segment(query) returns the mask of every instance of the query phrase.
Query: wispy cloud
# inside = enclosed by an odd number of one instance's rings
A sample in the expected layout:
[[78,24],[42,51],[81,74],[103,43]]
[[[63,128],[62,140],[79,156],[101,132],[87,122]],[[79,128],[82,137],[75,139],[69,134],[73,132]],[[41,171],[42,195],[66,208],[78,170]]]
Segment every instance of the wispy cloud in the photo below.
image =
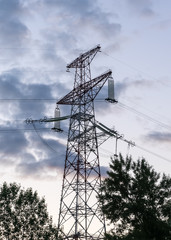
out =
[[11,48],[9,47],[16,48],[21,47],[24,42],[25,42],[29,43],[30,33],[29,29],[27,26],[23,21],[23,15],[27,15],[28,9],[27,10],[21,2],[22,1],[17,0],[9,1],[1,0],[0,3],[0,29],[1,35],[0,42],[3,47]]
[[31,149],[34,153],[33,155],[36,157],[29,156],[29,160],[26,159],[28,158],[23,158],[16,166],[16,170],[21,177],[27,176],[28,177],[39,178],[43,178],[45,179],[54,176],[56,173],[57,169],[63,172],[64,163],[65,149],[66,147],[62,144],[61,144],[56,140],[48,139],[44,140],[42,136],[43,141],[32,139],[34,142],[35,147]]
[[169,132],[164,132],[152,131],[154,132],[150,132],[147,136],[146,134],[145,139],[146,139],[151,142],[162,143],[171,143],[171,133]]
[[153,1],[151,0],[143,0],[139,1],[133,0],[128,0],[127,3],[130,8],[130,9],[134,10],[134,13],[139,15],[143,17],[151,17],[155,15],[155,11],[153,9]]
[[[26,118],[39,119],[45,116],[53,116],[55,105],[55,101],[36,101],[30,99],[34,99],[58,99],[65,95],[72,89],[74,80],[74,74],[66,75],[65,70],[66,64],[72,61],[81,53],[100,43],[103,49],[119,53],[121,45],[125,43],[118,40],[121,34],[129,36],[125,31],[125,21],[122,22],[122,16],[116,12],[115,5],[112,0],[111,8],[107,11],[101,6],[99,1],[85,0],[86,1],[72,0],[66,0],[62,1],[56,0],[0,0],[0,30],[1,34],[0,41],[0,57],[1,63],[0,72],[0,99],[11,99],[8,101],[0,101],[1,110],[0,115],[0,130],[9,129],[32,128],[22,123]],[[32,132],[26,132],[17,130],[16,132],[5,133],[1,132],[0,139],[2,143],[0,147],[1,156],[0,163],[2,165],[10,162],[15,165],[19,174],[25,174],[30,177],[39,175],[44,176],[52,169],[59,168],[63,168],[64,156],[61,155],[65,148],[57,139],[53,139],[52,135],[41,134],[42,138],[46,140],[47,144],[43,143],[34,131]],[[143,77],[137,79],[128,77],[115,82],[115,93],[117,98],[124,96],[131,90],[142,89],[146,90],[154,84]],[[129,0],[124,3],[125,10],[130,17],[130,11],[144,17],[155,16],[153,1],[144,0],[142,1]],[[104,116],[109,112],[111,104],[101,103],[96,108],[97,113]],[[105,85],[98,97],[105,99],[107,96],[107,88]],[[62,107],[62,115],[69,115],[70,111],[69,107]],[[106,63],[102,61],[99,65],[100,72]],[[13,101],[12,99],[29,99],[31,101]],[[55,152],[47,146],[54,146],[57,152]],[[64,129],[68,129],[65,123],[63,123]]]
[[131,79],[128,77],[126,78],[125,78],[121,81],[120,82],[116,82],[115,87],[116,97],[119,98],[121,96],[125,95],[128,90],[135,88],[135,89],[148,88],[153,85],[153,82],[149,81],[151,80],[139,78],[140,79]]

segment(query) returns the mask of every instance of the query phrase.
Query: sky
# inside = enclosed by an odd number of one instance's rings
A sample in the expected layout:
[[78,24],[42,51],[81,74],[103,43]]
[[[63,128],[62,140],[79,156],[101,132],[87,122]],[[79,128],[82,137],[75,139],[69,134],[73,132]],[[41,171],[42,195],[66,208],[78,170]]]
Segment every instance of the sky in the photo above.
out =
[[[41,119],[45,117],[53,117],[56,101],[72,90],[74,81],[74,69],[66,73],[66,66],[81,54],[100,44],[101,50],[92,61],[91,68],[93,78],[111,69],[115,84],[115,94],[118,104],[111,104],[104,100],[107,96],[107,83],[96,98],[95,105],[96,119],[110,128],[114,128],[128,140],[135,142],[135,147],[130,147],[123,141],[119,141],[117,150],[125,156],[130,153],[134,160],[143,157],[152,165],[157,172],[170,174],[171,170],[171,110],[170,106],[171,100],[171,70],[170,66],[171,58],[171,20],[170,15],[171,1],[167,0],[104,0],[20,0],[0,0],[0,185],[4,182],[18,182],[23,188],[31,187],[38,192],[40,196],[45,196],[49,212],[53,217],[55,223],[57,223],[67,138],[68,121],[61,122],[64,133],[58,133],[51,131],[53,124],[26,124],[25,119]],[[109,166],[110,158],[115,152],[115,139],[109,139],[99,149],[101,166],[103,175]],[[60,105],[61,116],[70,115],[70,107]]]

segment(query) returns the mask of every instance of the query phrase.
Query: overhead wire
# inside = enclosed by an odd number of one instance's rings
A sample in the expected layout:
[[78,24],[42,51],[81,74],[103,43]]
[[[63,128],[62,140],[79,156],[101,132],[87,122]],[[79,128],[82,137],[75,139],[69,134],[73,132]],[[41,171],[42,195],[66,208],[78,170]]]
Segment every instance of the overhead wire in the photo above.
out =
[[[171,159],[169,159],[165,157],[164,157],[161,155],[154,152],[139,145],[135,144],[135,146],[133,147],[137,148],[141,149],[141,150],[154,156],[170,163],[171,163]],[[101,147],[99,148],[104,151],[104,153],[105,151],[107,156],[108,154],[108,157],[111,157],[115,155],[116,153],[116,151],[112,152],[108,150]],[[127,151],[127,155],[130,155],[130,147],[128,143],[129,151],[128,153]]]
[[48,98],[50,99],[46,98],[48,99],[44,98],[28,98],[30,99],[26,98],[17,98],[19,99],[15,98],[9,98],[11,99],[7,98],[3,98],[5,99],[0,99],[0,101],[57,101],[60,99],[54,99],[56,98],[52,99]]
[[[156,78],[150,74],[139,69],[119,59],[113,56],[112,56],[104,51],[102,50],[101,52],[105,55],[121,63],[122,64],[123,64],[131,69],[135,70],[136,71],[144,74],[149,76],[154,79]],[[138,114],[142,115],[144,117],[149,119],[147,120],[150,120],[162,126],[163,127],[165,127],[169,129],[170,131],[171,127],[171,126],[167,126],[169,125],[163,123],[159,121],[157,121],[153,118],[136,110],[130,107],[123,104],[123,103],[117,102],[121,105],[120,106],[130,108],[126,110],[128,110],[133,111]]]
[[[139,111],[134,108],[131,107],[119,101],[118,100],[117,106],[121,107],[122,108],[132,112],[152,122],[160,126],[168,129],[169,131],[171,128],[171,126],[168,125],[162,122],[155,119],[150,116]],[[51,99],[53,98],[31,98],[27,99],[22,98],[14,99],[16,98],[12,98],[10,99],[0,99],[0,101],[58,101],[59,99],[55,98]],[[103,101],[104,103],[105,99],[103,98],[99,98],[95,100],[95,101],[99,102],[97,101]]]
[[[171,128],[171,126],[168,125],[162,122],[157,120],[154,118],[135,109],[119,101],[118,102],[119,107],[120,107],[127,110],[132,112],[152,122],[160,126],[168,129],[169,131]],[[53,99],[38,99],[35,98],[31,99],[0,99],[0,101],[57,101],[60,100],[55,98]],[[98,98],[100,99],[96,99],[96,101],[104,101],[106,100],[102,99]]]
[[[156,117],[154,119],[158,118],[157,119],[161,118],[159,119],[164,119],[170,121],[171,121],[171,118],[165,115],[161,114],[161,112],[159,111],[155,112],[155,111],[149,108],[148,107],[148,106],[140,104],[137,104],[136,102],[137,109],[143,109],[148,112],[150,113],[150,117],[152,115]],[[126,102],[128,102],[128,105],[122,102],[122,104],[124,104],[128,106],[129,104],[133,104],[135,107],[135,101],[130,99],[128,100],[127,98]]]
[[123,108],[132,112],[152,122],[160,126],[169,129],[167,130],[171,130],[171,126],[168,125],[164,123],[153,118],[148,115],[136,110],[136,109],[133,108],[118,101],[118,103],[119,107]]
[[[129,106],[119,101],[118,100],[118,104],[117,105],[121,108],[126,109],[124,110],[130,111],[145,119],[150,121],[160,126],[161,127],[165,128],[169,130],[171,130],[171,126],[167,125],[167,124],[157,120],[154,118],[152,118],[152,117],[137,110],[136,109]],[[60,99],[0,99],[0,101],[57,101]],[[97,99],[97,101],[106,101],[103,99]]]
[[[150,154],[154,155],[154,156],[166,161],[170,163],[171,163],[171,159],[166,158],[154,152],[139,145],[135,144],[134,148],[135,147],[136,147]],[[58,152],[47,143],[42,137],[37,130],[34,123],[33,122],[33,126],[35,131],[41,140],[43,144],[44,144],[50,149],[56,153],[60,153]],[[101,147],[100,148],[101,150],[107,153],[105,154],[101,153],[102,156],[106,158],[108,157],[112,158],[111,157],[116,154],[116,150],[115,153],[115,154],[112,152],[108,150]],[[65,131],[64,133],[67,135],[67,134]],[[128,153],[127,154],[128,156]]]
[[[39,73],[40,74],[47,73],[51,72],[49,73],[53,72],[51,73],[56,72],[54,73],[59,72],[57,73],[61,72],[59,73],[65,73],[65,70],[56,70],[58,69],[54,70],[56,69],[52,70],[42,70],[38,69],[38,70],[29,69],[25,69],[19,68],[20,69],[16,69],[16,72],[29,73]],[[1,70],[1,74],[4,73],[13,73],[14,70],[15,72],[15,69],[10,69],[12,70]]]
[[[153,123],[157,124],[162,127],[166,128],[170,130],[171,128],[171,126],[168,125],[153,118],[131,107],[120,102],[118,102],[119,107],[123,108],[132,112],[148,120],[153,122]],[[34,129],[0,129],[0,132],[20,131],[36,131],[36,132],[39,136],[40,137],[42,142],[46,145],[52,150],[56,152],[53,148],[44,141],[38,132],[39,131],[50,130],[50,128],[38,128],[40,129],[35,128],[35,125],[33,124]],[[16,99],[12,98],[14,99],[0,99],[0,101],[56,101],[59,99],[35,99],[37,98],[29,99]],[[136,147],[140,149],[164,160],[170,163],[171,161],[171,160],[168,159],[145,148],[138,145],[135,145]],[[125,62],[111,56],[105,52],[102,51],[102,53],[116,60],[130,68],[131,68],[139,72],[147,74],[147,73],[144,72],[126,63]],[[96,99],[96,101],[104,101],[104,99]],[[50,72],[52,71],[48,71],[46,72]]]
[[[17,129],[0,129],[0,132],[10,132],[8,133],[13,132],[29,131],[29,132],[32,131],[36,131],[34,129],[22,128],[23,129],[17,128],[19,129],[15,128]],[[52,129],[50,128],[38,128],[37,131],[49,131]]]
[[[156,124],[161,125],[159,126],[164,127],[170,130],[171,128],[171,127],[166,124],[151,117],[145,114],[140,112],[135,109],[133,109],[133,108],[126,105],[120,102],[118,102],[119,106],[135,113],[142,117],[146,118],[146,119],[151,121],[155,123]],[[101,51],[102,53],[111,58],[125,65],[130,68],[135,70],[136,71],[147,74],[148,73],[144,73],[146,72],[140,70],[140,69],[134,67],[117,58],[112,56],[104,51]],[[57,99],[0,99],[0,101],[11,101],[9,100],[16,101],[27,101],[32,100],[37,101],[41,100],[40,101],[48,100],[46,101],[57,101]],[[96,99],[96,101],[104,101],[104,99]],[[49,49],[44,49],[47,50],[51,50]],[[19,49],[21,48],[16,48]],[[26,49],[28,48],[23,48]],[[42,49],[41,47],[40,49]]]
[[101,51],[103,54],[117,61],[131,69],[132,69],[137,72],[145,74],[154,79],[156,79],[152,76],[151,75],[151,74],[145,72],[127,63],[115,57],[114,57],[107,53],[103,51]]
[[171,159],[169,159],[158,154],[150,150],[138,145],[136,145],[134,146],[146,152],[155,156],[168,162],[171,163]]
[[13,49],[20,50],[24,49],[29,50],[46,50],[52,51],[56,50],[54,49],[59,50],[58,48],[50,48],[36,47],[0,47],[0,50],[6,50]]
[[42,143],[45,145],[54,152],[56,153],[60,153],[58,152],[45,141],[41,136],[36,128],[35,124],[36,123],[32,122],[33,127],[35,131],[39,137]]
[[[13,132],[28,131],[32,131],[36,132],[37,136],[38,135],[42,142],[43,143],[50,149],[55,152],[58,153],[55,149],[50,146],[42,137],[39,133],[39,131],[50,131],[51,133],[51,128],[36,128],[35,124],[33,123],[32,123],[33,125],[33,129],[0,129],[0,132]],[[140,149],[157,157],[170,163],[171,163],[171,160],[160,155],[154,152],[139,145],[135,144],[134,148],[135,147],[136,147]],[[112,152],[107,150],[108,149],[103,149],[101,146],[100,149],[101,149],[107,153],[111,155],[108,156],[111,157],[111,156],[116,154],[116,148],[115,150],[112,154]],[[64,133],[67,137],[67,132],[63,131],[63,135]],[[129,149],[128,152],[130,149],[129,147]],[[105,157],[107,156],[102,156]],[[106,153],[105,155],[107,155]]]
[[[60,100],[60,98],[0,98],[0,101],[56,101]],[[103,98],[99,98],[95,99],[95,101],[105,101],[105,99]]]

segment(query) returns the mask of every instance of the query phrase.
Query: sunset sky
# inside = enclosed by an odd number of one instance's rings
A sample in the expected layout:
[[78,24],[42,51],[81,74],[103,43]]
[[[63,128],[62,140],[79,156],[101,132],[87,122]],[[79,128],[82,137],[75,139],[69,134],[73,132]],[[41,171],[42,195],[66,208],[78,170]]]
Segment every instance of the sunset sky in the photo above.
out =
[[[134,160],[143,157],[154,167],[157,172],[171,174],[171,93],[171,46],[171,19],[170,15],[171,1],[163,0],[75,0],[0,0],[0,179],[1,185],[4,181],[20,183],[24,187],[31,187],[38,192],[40,196],[45,196],[50,214],[54,216],[54,222],[57,222],[67,138],[68,120],[60,123],[64,133],[56,133],[50,130],[54,124],[43,124],[37,123],[33,126],[26,124],[25,120],[29,118],[34,119],[40,119],[45,117],[53,117],[56,101],[72,90],[74,81],[74,69],[66,73],[66,65],[86,51],[100,44],[101,50],[96,56],[91,65],[92,79],[110,69],[115,82],[115,94],[118,104],[108,103],[104,100],[107,96],[107,83],[97,97],[95,103],[96,119],[110,128],[114,128],[128,140],[135,142],[135,147],[128,148],[127,144],[122,141],[118,142],[118,151],[124,155],[131,154]],[[104,174],[115,151],[115,139],[109,139],[100,148],[100,160],[103,174]],[[60,105],[61,116],[70,115],[70,107]]]

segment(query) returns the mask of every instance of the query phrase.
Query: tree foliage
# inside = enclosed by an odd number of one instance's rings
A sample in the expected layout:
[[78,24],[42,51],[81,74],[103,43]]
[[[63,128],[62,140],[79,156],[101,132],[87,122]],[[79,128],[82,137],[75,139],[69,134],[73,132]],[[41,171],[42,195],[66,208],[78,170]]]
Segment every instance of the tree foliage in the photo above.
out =
[[0,189],[0,240],[21,240],[19,239],[26,240],[33,240],[37,239],[42,240],[46,239],[50,240],[53,239],[57,239],[57,228],[52,224],[52,220],[48,214],[47,209],[44,198],[39,198],[37,192],[33,192],[31,188],[25,190],[15,183],[8,184],[4,182]]
[[161,176],[148,164],[144,158],[134,162],[131,157],[123,158],[121,153],[118,158],[111,160],[110,169],[107,173],[108,177],[102,182],[101,193],[99,198],[102,204],[102,210],[106,217],[114,226],[111,232],[107,235],[109,239],[118,239],[153,240],[167,240],[171,239],[171,178],[164,174]]

